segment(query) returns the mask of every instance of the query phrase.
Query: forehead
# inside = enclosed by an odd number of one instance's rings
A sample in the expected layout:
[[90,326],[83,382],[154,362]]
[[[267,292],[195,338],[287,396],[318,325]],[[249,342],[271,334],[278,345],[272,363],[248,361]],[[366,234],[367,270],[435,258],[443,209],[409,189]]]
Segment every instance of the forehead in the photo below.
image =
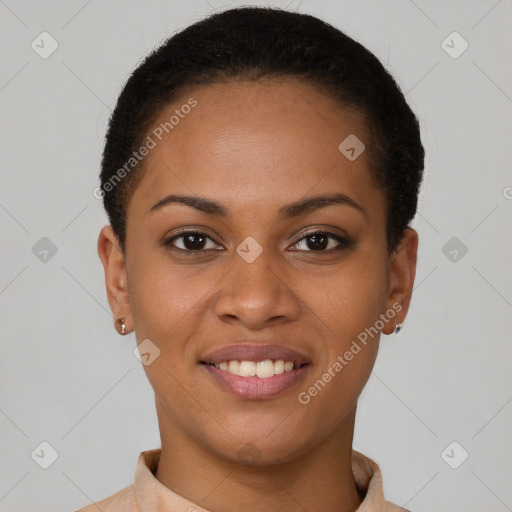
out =
[[280,79],[255,82],[231,82],[195,87],[160,111],[148,133],[155,145],[144,159],[144,176],[133,197],[133,201],[154,204],[164,192],[171,193],[176,190],[203,195],[229,196],[231,201],[236,200],[237,194],[242,194],[244,202],[262,200],[281,203],[286,199],[295,199],[318,187],[328,191],[338,190],[355,196],[377,192],[369,171],[369,155],[365,150],[355,160],[347,157],[345,140],[359,152],[363,146],[371,145],[363,119],[356,111],[341,106],[312,86],[290,79]]

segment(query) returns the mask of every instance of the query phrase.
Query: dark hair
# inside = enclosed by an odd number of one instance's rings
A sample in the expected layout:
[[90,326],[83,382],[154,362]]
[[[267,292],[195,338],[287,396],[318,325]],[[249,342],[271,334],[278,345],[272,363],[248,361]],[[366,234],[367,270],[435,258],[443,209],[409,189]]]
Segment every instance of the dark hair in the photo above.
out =
[[152,123],[163,107],[174,101],[190,87],[230,80],[254,81],[265,78],[294,78],[313,85],[330,96],[343,107],[352,107],[364,116],[371,140],[366,146],[370,151],[372,173],[377,183],[386,193],[388,203],[387,220],[388,251],[395,250],[405,230],[416,213],[418,194],[424,168],[424,150],[421,142],[419,124],[395,81],[375,56],[363,46],[329,24],[313,16],[274,8],[246,7],[227,10],[210,16],[177,33],[152,52],[131,75],[123,88],[109,122],[101,168],[101,188],[105,210],[124,252],[126,235],[126,213],[129,200],[142,175],[140,164],[134,163],[133,168],[125,166],[147,135]]

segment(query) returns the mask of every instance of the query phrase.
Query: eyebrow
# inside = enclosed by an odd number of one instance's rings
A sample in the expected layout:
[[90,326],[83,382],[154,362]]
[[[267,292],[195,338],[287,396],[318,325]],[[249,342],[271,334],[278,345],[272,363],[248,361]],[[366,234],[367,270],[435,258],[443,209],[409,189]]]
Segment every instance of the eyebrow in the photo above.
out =
[[[357,210],[366,215],[365,210],[355,201],[344,194],[338,193],[304,198],[279,208],[278,213],[280,219],[287,219],[299,216],[299,215],[335,204],[349,206]],[[154,212],[160,210],[169,205],[175,203],[182,204],[196,209],[206,214],[227,217],[229,214],[227,208],[219,203],[203,197],[182,195],[175,195],[173,194],[166,197],[156,203],[149,211]]]

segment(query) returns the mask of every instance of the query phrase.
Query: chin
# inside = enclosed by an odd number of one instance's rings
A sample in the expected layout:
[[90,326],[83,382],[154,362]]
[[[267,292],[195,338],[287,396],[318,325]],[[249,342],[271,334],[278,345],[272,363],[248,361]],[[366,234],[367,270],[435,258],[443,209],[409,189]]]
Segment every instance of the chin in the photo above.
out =
[[219,432],[215,435],[207,436],[203,438],[212,450],[225,459],[248,466],[269,466],[289,462],[306,453],[315,445],[315,438],[318,434],[312,432],[309,440],[303,429],[295,434],[284,426],[279,433],[279,422],[283,422],[283,416],[275,423],[273,429],[268,429],[270,435],[260,428],[243,429],[236,431],[232,429],[225,431]]

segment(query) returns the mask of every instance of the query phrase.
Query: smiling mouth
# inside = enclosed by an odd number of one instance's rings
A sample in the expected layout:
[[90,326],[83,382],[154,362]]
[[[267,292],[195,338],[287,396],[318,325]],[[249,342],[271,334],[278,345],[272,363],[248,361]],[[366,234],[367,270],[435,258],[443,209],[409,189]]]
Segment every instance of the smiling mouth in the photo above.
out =
[[280,345],[272,344],[245,343],[222,347],[201,357],[197,363],[205,370],[212,383],[230,394],[246,400],[260,400],[273,398],[281,395],[299,384],[311,371],[313,367],[310,356],[295,349]]
[[265,379],[301,368],[307,363],[297,363],[290,361],[266,359],[262,361],[236,360],[223,361],[218,363],[213,363],[201,362],[204,364],[236,376],[245,377],[257,377],[261,379]]
[[207,374],[226,391],[240,398],[248,400],[262,400],[276,397],[296,386],[302,381],[311,369],[311,364],[307,363],[268,359],[261,361],[238,360],[222,361],[217,363],[209,362],[202,362],[200,366],[207,370]]

